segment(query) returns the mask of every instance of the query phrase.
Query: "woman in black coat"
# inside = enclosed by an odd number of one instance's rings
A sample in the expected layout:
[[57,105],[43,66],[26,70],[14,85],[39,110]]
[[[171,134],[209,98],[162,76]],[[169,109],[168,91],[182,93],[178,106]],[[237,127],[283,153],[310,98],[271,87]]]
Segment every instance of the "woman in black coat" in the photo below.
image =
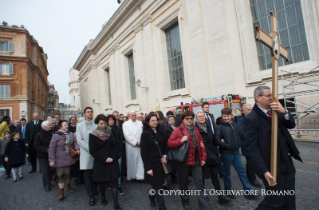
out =
[[69,118],[68,128],[69,132],[75,133],[76,131],[76,125],[77,121],[75,117],[73,116]]
[[[199,128],[204,144],[205,145],[200,145],[206,147],[207,157],[209,156],[208,152],[214,152],[217,157],[219,157],[219,153],[217,147],[213,142],[215,137],[213,132],[211,128],[208,124],[205,117],[205,113],[201,110],[200,110],[196,112],[195,119],[195,126]],[[219,180],[218,175],[220,172],[220,168],[219,163],[212,165],[209,164],[209,160],[207,160],[207,162],[203,167],[202,165],[203,176],[203,181],[205,180],[204,179],[211,178],[212,183],[214,186],[215,190],[221,190],[221,188]],[[230,201],[227,197],[223,195],[219,195],[218,197],[218,201],[220,205],[226,204],[230,202]],[[216,162],[219,162],[220,159],[216,158]],[[213,149],[207,149],[209,148],[207,147],[211,148]]]
[[[117,140],[121,142],[117,135],[118,126],[117,128],[116,123],[116,119],[113,115],[109,115],[106,117],[107,121],[107,126],[110,127],[112,132],[113,136],[117,136]],[[121,187],[121,168],[122,158],[121,153],[122,145],[121,143],[119,150],[119,156],[118,160],[120,171],[120,175],[118,179],[118,191],[119,195],[123,195],[124,193]]]
[[160,195],[159,190],[163,189],[163,185],[165,182],[165,174],[163,169],[162,164],[167,162],[166,157],[166,138],[163,132],[159,127],[159,120],[156,114],[149,114],[146,118],[144,124],[144,130],[141,136],[141,156],[143,161],[145,172],[144,178],[145,177],[144,181],[151,184],[153,190],[155,194],[153,196],[149,194],[150,203],[151,207],[155,207],[155,197],[158,204],[160,210],[166,210],[165,202],[162,195]]
[[107,126],[107,118],[102,114],[95,117],[95,122],[99,126],[89,134],[89,144],[90,154],[94,157],[93,170],[93,181],[98,183],[100,188],[101,196],[101,205],[107,205],[107,201],[105,195],[105,188],[112,188],[112,193],[114,204],[114,209],[121,210],[121,208],[118,203],[118,178],[120,175],[120,171],[118,162],[119,154],[120,143],[117,139],[113,134],[110,127]]
[[53,133],[52,133],[49,121],[45,121],[41,123],[42,130],[36,135],[34,143],[34,147],[37,151],[37,156],[39,163],[40,169],[42,174],[42,178],[43,186],[45,191],[48,192],[51,190],[51,178],[55,173],[55,168],[49,166],[48,156],[48,152]]

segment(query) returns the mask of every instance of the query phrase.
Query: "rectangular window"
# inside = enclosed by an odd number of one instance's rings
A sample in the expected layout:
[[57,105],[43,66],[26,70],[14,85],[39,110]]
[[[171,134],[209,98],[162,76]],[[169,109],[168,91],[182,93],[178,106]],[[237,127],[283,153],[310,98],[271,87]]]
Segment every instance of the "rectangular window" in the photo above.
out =
[[136,88],[134,67],[134,60],[133,53],[132,53],[127,56],[128,58],[129,75],[130,86],[131,96],[131,100],[137,99],[136,98]]
[[10,98],[10,85],[0,85],[0,98]]
[[1,63],[0,64],[0,74],[13,74],[13,64]]
[[110,79],[110,75],[109,68],[106,69],[107,79],[107,86],[108,90],[109,104],[110,106],[112,104],[111,97],[111,92]]
[[0,109],[0,116],[1,120],[4,116],[10,116],[10,109]]
[[171,90],[175,90],[185,88],[184,73],[183,67],[183,63],[181,47],[180,39],[179,26],[178,22],[177,22],[165,30],[166,36],[167,49],[167,53],[169,68],[169,74],[170,78]]
[[[278,31],[280,44],[284,47],[289,50],[289,61],[287,62],[280,58],[279,63],[280,66],[291,64],[307,60],[309,60],[309,55],[305,31],[303,16],[301,8],[301,4],[299,0],[280,0],[282,1],[274,0],[250,0],[251,5],[251,9],[253,21],[253,25],[259,25],[261,29],[270,35],[271,26],[270,11],[274,11],[277,16],[278,20]],[[262,44],[263,43],[256,41],[259,62],[260,70],[272,68],[272,59],[270,53],[270,49]]]
[[0,41],[0,51],[7,52],[13,52],[13,42],[9,41]]

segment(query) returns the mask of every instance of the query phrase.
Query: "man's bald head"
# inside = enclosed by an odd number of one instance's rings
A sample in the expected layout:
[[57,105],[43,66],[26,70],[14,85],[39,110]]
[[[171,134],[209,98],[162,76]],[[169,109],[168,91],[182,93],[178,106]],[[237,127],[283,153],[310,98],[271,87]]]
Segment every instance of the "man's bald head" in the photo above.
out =
[[34,114],[33,112],[33,120],[39,120],[39,113],[35,112]]
[[170,111],[172,111],[174,116],[176,116],[177,112],[175,108],[171,108]]

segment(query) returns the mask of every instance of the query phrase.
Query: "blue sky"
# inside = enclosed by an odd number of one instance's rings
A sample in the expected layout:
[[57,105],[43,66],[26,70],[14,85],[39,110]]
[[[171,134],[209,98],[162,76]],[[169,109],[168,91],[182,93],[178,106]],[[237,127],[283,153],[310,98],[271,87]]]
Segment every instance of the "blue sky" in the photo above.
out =
[[117,0],[0,0],[0,24],[4,21],[8,22],[8,25],[17,25],[21,27],[22,23],[32,36],[33,35],[40,45],[48,55],[48,59],[49,81],[54,84],[59,93],[60,99],[60,103],[69,103],[69,89],[68,85],[69,77],[69,70],[74,64],[84,47],[90,40],[95,38],[101,30],[104,22],[108,20],[120,5],[117,2]]

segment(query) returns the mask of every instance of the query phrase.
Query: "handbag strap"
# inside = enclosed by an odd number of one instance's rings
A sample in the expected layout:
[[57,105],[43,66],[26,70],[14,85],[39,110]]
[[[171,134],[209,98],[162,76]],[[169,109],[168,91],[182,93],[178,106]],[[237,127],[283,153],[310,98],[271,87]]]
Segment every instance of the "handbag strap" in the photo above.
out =
[[179,128],[180,130],[183,136],[184,136],[184,134],[180,126]]
[[59,135],[60,137],[63,141],[65,145],[69,148],[70,147],[65,141],[62,137],[62,135]]
[[160,155],[162,158],[162,156],[159,146],[158,147],[158,143],[154,138],[152,134],[151,136],[158,149]]

